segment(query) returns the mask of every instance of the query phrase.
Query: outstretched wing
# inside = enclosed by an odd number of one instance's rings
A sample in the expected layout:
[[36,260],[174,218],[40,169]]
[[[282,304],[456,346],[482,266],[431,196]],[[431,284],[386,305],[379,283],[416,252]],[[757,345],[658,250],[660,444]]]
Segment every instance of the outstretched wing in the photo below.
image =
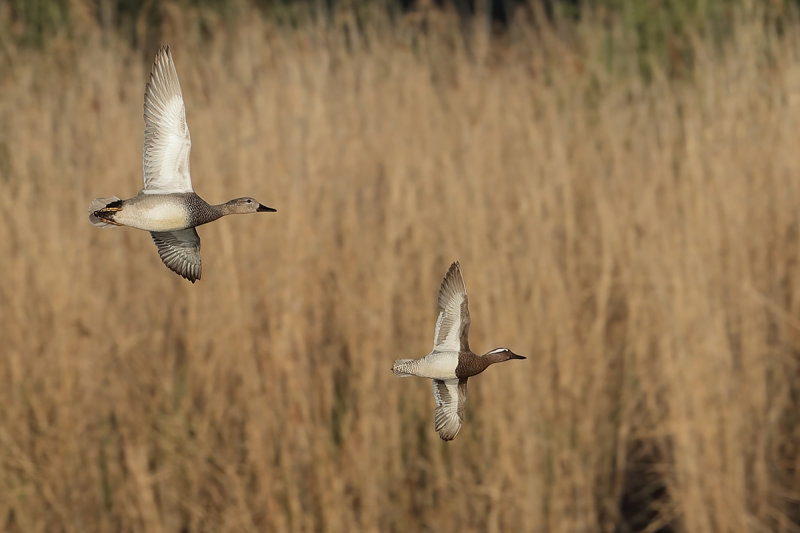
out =
[[466,289],[459,263],[454,261],[443,280],[439,293],[438,300],[439,314],[437,320],[434,341],[434,351],[469,351],[468,334],[470,322]]
[[194,227],[182,230],[163,232],[151,232],[152,238],[158,249],[159,256],[167,267],[193,283],[201,277],[200,239]]
[[433,380],[433,392],[436,403],[435,416],[435,429],[439,434],[441,439],[448,441],[454,439],[460,430],[464,417],[464,409],[467,396],[467,378],[448,380]]
[[146,88],[144,100],[144,112],[145,128],[143,157],[144,193],[159,194],[192,192],[189,162],[191,143],[190,136],[185,114],[185,107],[177,74],[169,47],[164,45],[157,53]]

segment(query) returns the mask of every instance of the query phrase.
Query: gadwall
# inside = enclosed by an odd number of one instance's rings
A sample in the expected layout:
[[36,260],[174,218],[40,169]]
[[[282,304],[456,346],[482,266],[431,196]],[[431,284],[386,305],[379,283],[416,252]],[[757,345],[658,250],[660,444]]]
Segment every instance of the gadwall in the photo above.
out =
[[470,350],[468,342],[468,333],[470,322],[467,294],[459,263],[455,262],[451,266],[443,280],[438,297],[439,312],[435,330],[433,351],[421,359],[400,359],[395,361],[392,368],[393,373],[400,377],[416,376],[433,379],[433,393],[436,405],[435,414],[435,430],[444,441],[454,440],[460,429],[464,418],[464,409],[467,397],[467,379],[484,371],[489,365],[513,359],[526,359],[506,348],[496,348],[481,356],[474,353]]
[[97,227],[126,226],[149,231],[158,249],[159,256],[167,267],[193,283],[201,277],[200,239],[194,227],[216,220],[225,215],[277,211],[249,197],[238,198],[219,205],[208,204],[192,190],[189,163],[191,143],[180,84],[169,47],[164,45],[157,53],[145,92],[144,103],[145,128],[143,158],[144,187],[135,197],[123,200],[117,197],[98,198],[91,202],[89,209],[89,221]]

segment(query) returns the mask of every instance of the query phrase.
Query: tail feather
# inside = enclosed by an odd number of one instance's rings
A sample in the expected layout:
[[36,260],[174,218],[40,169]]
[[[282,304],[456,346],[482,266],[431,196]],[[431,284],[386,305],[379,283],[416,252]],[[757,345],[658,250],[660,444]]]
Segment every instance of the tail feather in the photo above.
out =
[[94,199],[90,204],[88,212],[89,214],[89,221],[94,225],[98,227],[104,227],[113,226],[113,224],[103,218],[101,211],[106,208],[111,207],[118,207],[118,205],[111,205],[121,201],[119,197],[113,196],[112,197],[98,198]]
[[394,375],[398,377],[409,377],[415,375],[411,373],[411,363],[415,361],[414,359],[399,359],[394,361],[392,368]]

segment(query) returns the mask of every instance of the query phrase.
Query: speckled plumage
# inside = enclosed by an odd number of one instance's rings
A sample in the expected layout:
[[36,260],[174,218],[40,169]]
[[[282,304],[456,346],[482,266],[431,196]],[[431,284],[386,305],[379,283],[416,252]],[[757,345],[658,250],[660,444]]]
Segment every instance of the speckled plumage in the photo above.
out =
[[457,378],[466,378],[474,376],[482,372],[493,362],[487,357],[478,355],[470,351],[459,352],[458,361],[455,373]]

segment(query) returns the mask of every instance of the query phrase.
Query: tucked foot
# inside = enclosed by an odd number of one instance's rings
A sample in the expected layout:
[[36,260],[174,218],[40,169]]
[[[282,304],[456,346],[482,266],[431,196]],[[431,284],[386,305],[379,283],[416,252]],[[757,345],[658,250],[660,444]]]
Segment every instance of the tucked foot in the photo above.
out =
[[89,219],[92,224],[99,227],[105,227],[111,225],[120,226],[121,224],[114,222],[113,217],[116,212],[122,210],[122,200],[115,196],[104,198],[98,198],[92,201],[89,207]]

